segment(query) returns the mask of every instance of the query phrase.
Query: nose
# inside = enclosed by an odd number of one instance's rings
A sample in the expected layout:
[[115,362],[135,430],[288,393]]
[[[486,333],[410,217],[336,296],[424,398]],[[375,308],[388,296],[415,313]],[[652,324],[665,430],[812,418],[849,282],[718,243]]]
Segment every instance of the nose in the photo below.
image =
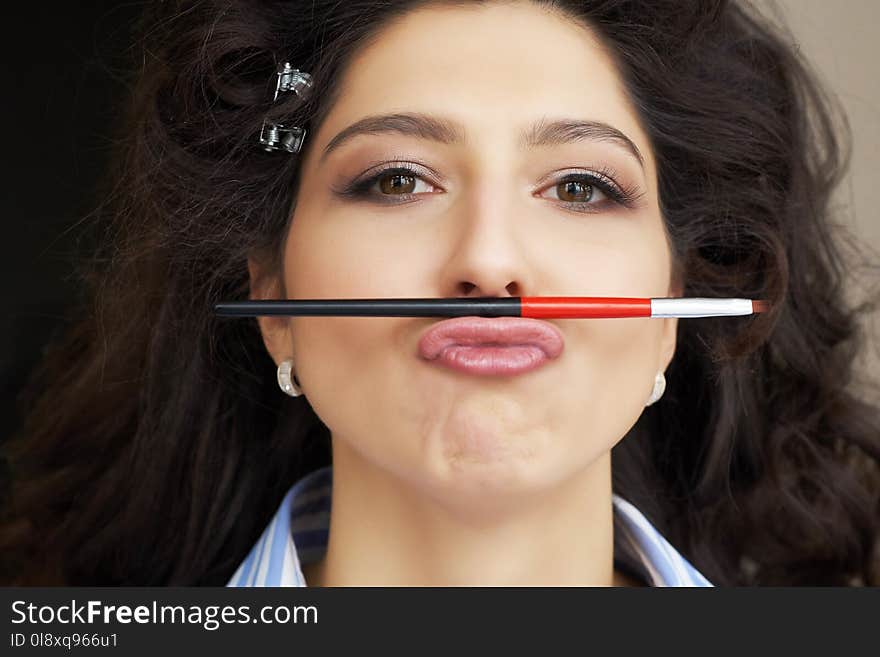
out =
[[[447,225],[452,226],[447,248],[451,251],[444,267],[442,286],[445,295],[462,297],[467,296],[482,297],[524,296],[532,284],[527,251],[522,223],[517,220],[516,203],[511,194],[504,199],[496,190],[509,189],[509,185],[488,185],[482,190],[474,190],[473,194],[463,197],[458,207],[451,210],[456,216],[451,217]],[[486,189],[495,189],[496,194],[487,193]]]

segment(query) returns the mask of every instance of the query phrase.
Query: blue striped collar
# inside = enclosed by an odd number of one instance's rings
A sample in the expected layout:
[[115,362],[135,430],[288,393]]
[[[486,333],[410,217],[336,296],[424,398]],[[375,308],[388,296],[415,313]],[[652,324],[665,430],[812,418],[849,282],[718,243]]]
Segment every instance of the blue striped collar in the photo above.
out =
[[[326,549],[329,529],[332,475],[332,466],[326,466],[307,475],[294,484],[285,496],[272,520],[248,555],[235,572],[227,585],[232,587],[273,586],[307,586],[300,566],[321,559]],[[615,515],[615,532],[622,545],[638,561],[636,566],[652,586],[713,586],[653,526],[634,506],[617,495],[613,495]],[[619,543],[615,540],[615,560]]]

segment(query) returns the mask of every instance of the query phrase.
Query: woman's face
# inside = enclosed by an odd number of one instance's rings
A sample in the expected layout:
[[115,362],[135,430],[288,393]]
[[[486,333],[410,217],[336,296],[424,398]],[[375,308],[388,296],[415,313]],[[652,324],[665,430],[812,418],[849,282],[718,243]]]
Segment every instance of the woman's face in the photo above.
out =
[[[657,201],[654,163],[649,145],[610,62],[588,30],[530,5],[491,5],[477,8],[423,8],[387,28],[345,71],[340,99],[317,131],[307,136],[297,201],[286,243],[283,276],[289,298],[455,297],[460,296],[670,296],[670,258]],[[418,339],[438,318],[360,317],[300,317],[260,320],[266,344],[277,363],[290,357],[309,403],[331,431],[334,445],[440,499],[473,499],[472,493],[524,494],[557,484],[595,462],[623,437],[642,412],[657,372],[665,369],[675,348],[675,319],[550,320],[565,338],[563,354],[538,369],[514,376],[480,376],[435,366],[418,357]],[[430,130],[361,132],[339,142],[340,133],[366,119],[402,113],[427,117],[448,127],[439,140]],[[540,137],[539,122],[547,126],[558,120],[607,123],[633,142],[643,161],[621,140],[573,128],[552,133],[558,139],[528,147],[520,136]],[[615,201],[611,187],[560,182],[569,174],[603,173],[605,181],[637,198],[627,207]],[[356,196],[341,193],[392,167],[410,167],[414,172],[384,174]]]

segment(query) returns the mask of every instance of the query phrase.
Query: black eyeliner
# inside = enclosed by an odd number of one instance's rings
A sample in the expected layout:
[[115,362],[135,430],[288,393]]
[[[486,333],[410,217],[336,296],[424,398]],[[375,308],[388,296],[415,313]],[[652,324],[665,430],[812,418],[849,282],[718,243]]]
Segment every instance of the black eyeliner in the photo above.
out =
[[[598,172],[586,172],[570,173],[556,181],[553,185],[560,185],[567,182],[577,182],[598,188],[618,205],[631,209],[636,206],[638,199],[645,193],[640,191],[638,185],[622,186],[614,181],[617,172],[604,165]],[[383,177],[398,175],[426,178],[423,172],[407,166],[397,165],[383,169],[365,178],[360,178],[349,184],[343,190],[334,190],[338,196],[352,200],[369,200],[385,205],[403,204],[411,199],[412,193],[397,195],[390,195],[386,198],[400,198],[404,200],[378,200],[382,197],[370,193],[370,189]],[[602,203],[595,203],[559,200],[555,202],[569,209],[580,207],[588,208],[593,207],[600,208]],[[583,213],[598,212],[599,210],[584,209],[575,211]],[[427,179],[430,185],[437,185]]]

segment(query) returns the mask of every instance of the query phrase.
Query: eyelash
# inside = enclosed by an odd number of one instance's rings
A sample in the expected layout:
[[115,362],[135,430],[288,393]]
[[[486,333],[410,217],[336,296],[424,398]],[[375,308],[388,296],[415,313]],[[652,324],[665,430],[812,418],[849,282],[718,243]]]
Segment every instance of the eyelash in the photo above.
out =
[[[608,201],[632,209],[643,194],[637,185],[620,185],[614,181],[618,174],[614,169],[604,164],[598,171],[587,173],[575,173],[567,174],[544,189],[572,182],[577,182],[597,188],[608,197]],[[396,162],[364,179],[356,180],[338,193],[341,197],[356,200],[392,197],[396,200],[376,200],[379,204],[396,205],[405,203],[420,195],[412,193],[395,195],[374,194],[371,189],[384,176],[395,175],[411,176],[424,180],[433,186],[437,186],[426,178],[422,171],[404,162]],[[605,203],[558,201],[566,207],[581,212],[597,212]]]

